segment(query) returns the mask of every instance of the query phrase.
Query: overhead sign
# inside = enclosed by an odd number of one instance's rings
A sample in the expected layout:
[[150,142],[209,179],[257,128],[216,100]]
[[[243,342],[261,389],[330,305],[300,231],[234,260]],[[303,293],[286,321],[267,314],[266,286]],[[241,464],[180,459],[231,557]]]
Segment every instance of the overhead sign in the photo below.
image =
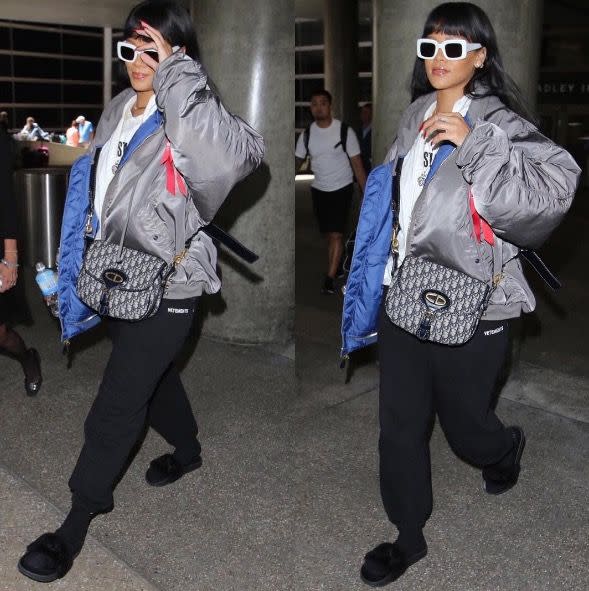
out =
[[538,87],[538,102],[543,103],[587,103],[589,100],[589,72],[571,72],[565,73],[541,72]]

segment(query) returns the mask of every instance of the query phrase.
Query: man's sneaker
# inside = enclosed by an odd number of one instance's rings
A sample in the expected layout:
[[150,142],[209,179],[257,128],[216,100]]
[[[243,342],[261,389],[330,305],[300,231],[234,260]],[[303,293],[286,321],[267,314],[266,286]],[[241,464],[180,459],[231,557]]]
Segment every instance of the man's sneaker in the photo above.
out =
[[518,480],[521,466],[520,461],[525,447],[526,439],[522,428],[518,426],[509,427],[513,439],[514,445],[507,459],[510,463],[507,466],[504,458],[500,463],[485,467],[482,472],[484,490],[489,494],[497,495],[506,492],[515,486]]
[[323,282],[321,289],[321,293],[324,294],[334,294],[335,290],[334,279],[328,276],[326,276]]

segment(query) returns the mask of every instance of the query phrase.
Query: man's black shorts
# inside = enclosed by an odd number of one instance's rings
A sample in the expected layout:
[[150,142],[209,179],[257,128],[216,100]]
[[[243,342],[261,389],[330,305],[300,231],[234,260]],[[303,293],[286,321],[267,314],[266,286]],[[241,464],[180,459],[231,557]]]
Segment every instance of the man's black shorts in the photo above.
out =
[[312,192],[313,206],[316,217],[318,221],[319,227],[321,233],[345,233],[347,221],[352,199],[353,188],[353,183],[335,191],[322,191],[311,187]]

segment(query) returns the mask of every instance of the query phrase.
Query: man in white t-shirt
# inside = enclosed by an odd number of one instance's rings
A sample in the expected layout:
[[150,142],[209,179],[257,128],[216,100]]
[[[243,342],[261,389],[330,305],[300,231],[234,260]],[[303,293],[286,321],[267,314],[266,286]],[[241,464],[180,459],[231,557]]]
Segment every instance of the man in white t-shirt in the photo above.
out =
[[299,136],[295,152],[297,172],[306,158],[310,157],[314,178],[311,186],[314,211],[318,221],[320,232],[326,236],[328,253],[328,269],[322,285],[322,293],[330,294],[335,292],[334,280],[337,274],[343,252],[343,237],[351,204],[354,175],[363,193],[366,180],[358,139],[352,128],[332,117],[331,109],[332,97],[328,91],[320,90],[312,95],[310,110],[315,122]]

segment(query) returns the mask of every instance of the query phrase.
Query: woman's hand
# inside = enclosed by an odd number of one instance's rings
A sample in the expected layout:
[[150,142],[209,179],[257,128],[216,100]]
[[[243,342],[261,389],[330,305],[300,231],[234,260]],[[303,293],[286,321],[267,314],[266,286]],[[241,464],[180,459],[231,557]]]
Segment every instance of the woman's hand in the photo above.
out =
[[0,293],[4,293],[10,289],[16,284],[17,278],[17,268],[8,267],[4,264],[0,262],[0,279],[2,283],[0,287]]
[[460,113],[452,113],[438,113],[425,120],[421,128],[424,138],[429,138],[436,147],[443,141],[448,141],[460,147],[471,130]]
[[136,30],[136,33],[143,36],[151,38],[155,44],[159,58],[159,63],[145,53],[140,54],[140,59],[155,71],[161,62],[174,53],[172,47],[164,38],[158,30],[150,26],[144,21],[140,21],[143,28]]

